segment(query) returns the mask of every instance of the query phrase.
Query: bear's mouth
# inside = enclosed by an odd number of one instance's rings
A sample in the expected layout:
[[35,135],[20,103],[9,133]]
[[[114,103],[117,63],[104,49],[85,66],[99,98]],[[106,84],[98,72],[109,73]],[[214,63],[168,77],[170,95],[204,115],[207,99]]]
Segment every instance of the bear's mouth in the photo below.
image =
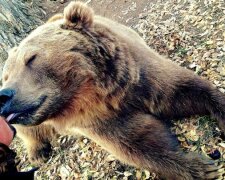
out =
[[22,124],[20,123],[24,124],[23,120],[24,121],[25,121],[29,120],[32,116],[38,109],[38,106],[37,108],[33,109],[35,108],[25,110],[25,111],[18,112],[9,114],[10,115],[6,115],[6,119],[8,123],[13,124]]
[[42,106],[46,99],[46,96],[42,97],[35,103],[29,104],[27,104],[26,107],[21,107],[21,110],[19,110],[15,112],[10,112],[9,114],[3,115],[5,116],[8,123],[13,124],[25,124],[29,125],[33,118],[33,117],[40,107]]

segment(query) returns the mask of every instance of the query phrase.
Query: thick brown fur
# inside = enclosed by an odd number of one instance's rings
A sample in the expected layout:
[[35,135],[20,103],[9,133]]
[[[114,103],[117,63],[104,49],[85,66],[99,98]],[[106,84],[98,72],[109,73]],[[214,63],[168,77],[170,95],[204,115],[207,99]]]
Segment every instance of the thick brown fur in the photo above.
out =
[[[88,137],[99,144],[123,162],[139,167],[145,168],[156,172],[167,179],[174,179],[179,180],[186,179],[190,180],[197,179],[211,179],[222,178],[224,171],[224,166],[218,166],[212,162],[193,154],[184,155],[180,150],[176,139],[168,129],[169,120],[195,115],[209,114],[217,118],[221,131],[225,133],[225,96],[209,83],[191,72],[160,56],[148,47],[142,39],[132,30],[122,25],[108,19],[94,15],[92,9],[80,2],[73,2],[64,10],[64,18],[60,15],[51,18],[46,24],[41,26],[22,41],[18,48],[14,48],[10,53],[3,72],[3,89],[12,89],[16,92],[11,101],[10,106],[2,106],[3,112],[8,114],[32,107],[30,111],[23,113],[17,118],[10,122],[23,125],[17,125],[18,133],[27,146],[32,162],[39,163],[47,158],[44,153],[45,148],[50,146],[49,141],[56,131],[72,134],[78,133]],[[24,125],[39,125],[32,127],[24,127]]]

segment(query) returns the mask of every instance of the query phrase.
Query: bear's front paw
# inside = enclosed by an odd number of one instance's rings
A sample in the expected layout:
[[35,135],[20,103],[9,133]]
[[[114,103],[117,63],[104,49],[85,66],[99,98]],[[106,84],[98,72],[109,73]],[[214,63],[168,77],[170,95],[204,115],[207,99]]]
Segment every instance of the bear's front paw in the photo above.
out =
[[45,143],[39,144],[35,146],[28,148],[28,152],[29,160],[33,165],[39,165],[47,162],[50,156],[51,156],[52,150],[51,145],[48,141],[48,143]]

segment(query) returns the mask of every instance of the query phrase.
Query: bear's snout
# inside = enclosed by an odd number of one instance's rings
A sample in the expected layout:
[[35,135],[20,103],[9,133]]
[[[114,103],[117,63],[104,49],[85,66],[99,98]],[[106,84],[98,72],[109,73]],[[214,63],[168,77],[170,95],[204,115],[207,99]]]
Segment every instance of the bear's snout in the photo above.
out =
[[2,115],[7,114],[8,114],[9,109],[13,98],[16,92],[14,91],[16,90],[10,89],[2,89],[0,92],[0,105],[1,113]]
[[0,115],[6,117],[7,121],[11,124],[30,124],[39,123],[33,121],[36,111],[42,106],[45,101],[47,97],[48,96],[43,95],[37,98],[28,98],[32,96],[30,96],[24,95],[20,93],[20,91],[9,88],[5,88],[5,89],[0,90]]

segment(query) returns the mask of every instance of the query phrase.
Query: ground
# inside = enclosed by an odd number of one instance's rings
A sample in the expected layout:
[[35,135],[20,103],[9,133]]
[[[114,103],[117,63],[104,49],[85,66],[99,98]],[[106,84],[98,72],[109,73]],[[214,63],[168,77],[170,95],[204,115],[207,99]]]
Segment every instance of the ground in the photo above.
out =
[[[198,0],[194,1],[188,0],[169,0],[165,1],[157,0],[86,0],[95,10],[97,14],[104,15],[127,25],[134,29],[143,37],[147,44],[161,54],[167,57],[181,65],[192,70],[196,73],[211,81],[220,91],[225,92],[225,11],[225,5],[224,1],[210,0]],[[120,163],[111,155],[107,153],[94,143],[84,137],[76,138],[69,136],[63,136],[54,141],[53,157],[46,164],[40,167],[36,174],[36,179],[137,179],[157,179],[155,174],[146,170],[133,168]],[[210,158],[218,159],[224,163],[225,155],[225,142],[217,126],[215,121],[206,116],[204,117],[193,117],[189,119],[184,119],[174,123],[172,130],[177,136],[184,151],[194,151],[204,154]],[[32,168],[27,159],[27,155],[23,146],[19,140],[15,139],[12,148],[18,152],[18,159],[20,159],[19,169],[26,170]],[[63,0],[53,1],[45,0],[41,5],[46,9],[48,17],[57,12],[62,12],[63,8],[68,2]]]

